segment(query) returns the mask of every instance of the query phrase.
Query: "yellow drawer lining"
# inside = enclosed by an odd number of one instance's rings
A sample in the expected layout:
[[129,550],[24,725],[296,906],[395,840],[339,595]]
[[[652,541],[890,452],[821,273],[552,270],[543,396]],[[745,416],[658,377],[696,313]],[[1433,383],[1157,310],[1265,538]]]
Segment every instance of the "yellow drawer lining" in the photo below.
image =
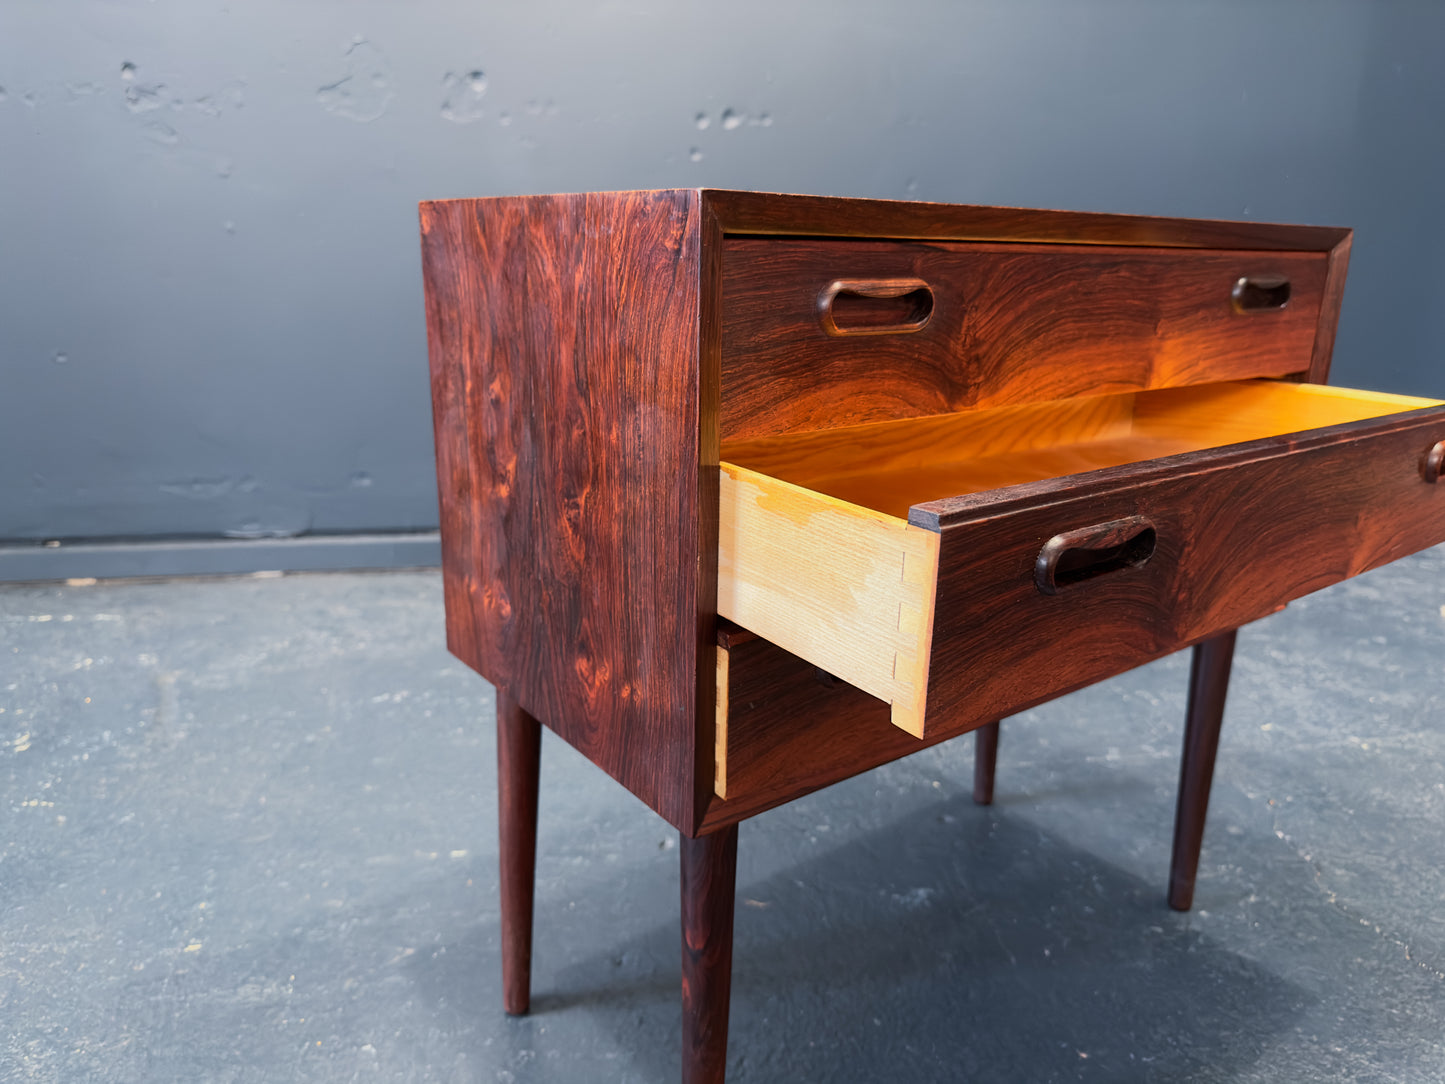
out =
[[903,520],[914,504],[1187,452],[1371,418],[1439,404],[1436,400],[1268,380],[1249,380],[1046,402],[724,443],[723,460]]

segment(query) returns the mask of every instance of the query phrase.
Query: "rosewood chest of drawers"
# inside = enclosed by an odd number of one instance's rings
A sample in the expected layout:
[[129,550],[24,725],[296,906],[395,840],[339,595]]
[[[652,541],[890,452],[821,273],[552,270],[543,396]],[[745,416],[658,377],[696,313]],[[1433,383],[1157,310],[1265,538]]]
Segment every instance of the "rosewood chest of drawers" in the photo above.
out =
[[723,1079],[738,821],[951,736],[978,731],[976,798],[989,800],[999,719],[1184,647],[1195,646],[1169,903],[1189,907],[1236,628],[1302,595],[1445,539],[1445,403],[1325,386],[1350,244],[1349,230],[696,190],[435,201],[421,210],[449,649],[497,686],[505,1007],[519,1013],[528,1005],[540,724],[546,724],[681,832],[685,1081]]

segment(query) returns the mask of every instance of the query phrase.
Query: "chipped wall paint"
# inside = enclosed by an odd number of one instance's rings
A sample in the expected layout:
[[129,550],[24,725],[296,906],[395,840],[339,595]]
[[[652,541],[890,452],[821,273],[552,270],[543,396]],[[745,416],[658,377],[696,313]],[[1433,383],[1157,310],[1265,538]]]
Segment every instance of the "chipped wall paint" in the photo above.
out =
[[1445,394],[1444,223],[1436,190],[1445,169],[1445,72],[1436,55],[1445,30],[1442,6],[1320,0],[1244,7],[1230,0],[1171,5],[1021,0],[1017,4],[921,2],[902,9],[877,3],[673,5],[663,14],[634,4],[383,2],[4,0],[0,27],[0,540],[192,536],[265,540],[315,532],[416,531],[436,524],[415,203],[424,198],[525,192],[698,185],[1343,224],[1359,229],[1337,356],[1336,381],[1417,394]]

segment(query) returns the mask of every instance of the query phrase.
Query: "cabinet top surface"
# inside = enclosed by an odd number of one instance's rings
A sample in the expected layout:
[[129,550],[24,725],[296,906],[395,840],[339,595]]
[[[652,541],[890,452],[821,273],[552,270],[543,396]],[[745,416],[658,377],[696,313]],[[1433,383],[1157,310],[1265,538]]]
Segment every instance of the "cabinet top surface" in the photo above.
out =
[[[1350,229],[1337,227],[958,204],[699,188],[656,191],[699,206],[728,234],[980,240],[1187,247],[1329,251],[1351,238]],[[493,196],[470,201],[484,206],[533,201],[603,201],[636,197],[636,192]],[[451,200],[424,201],[424,206]]]

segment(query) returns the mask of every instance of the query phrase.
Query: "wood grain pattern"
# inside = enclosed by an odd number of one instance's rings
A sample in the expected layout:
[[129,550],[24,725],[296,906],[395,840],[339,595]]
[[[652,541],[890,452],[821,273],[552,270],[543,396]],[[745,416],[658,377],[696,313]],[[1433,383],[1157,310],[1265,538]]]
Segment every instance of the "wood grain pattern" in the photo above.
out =
[[[733,822],[1166,654],[1275,611],[1294,598],[1445,539],[1445,504],[1440,487],[1424,482],[1418,465],[1434,434],[1445,430],[1445,408],[1438,407],[1097,473],[1091,480],[1067,479],[1016,488],[1014,499],[990,493],[916,510],[944,528],[927,723],[921,742],[891,725],[888,705],[852,686],[819,683],[816,666],[760,638],[728,637],[727,799],[712,801],[703,829]],[[1150,564],[1122,578],[1093,580],[1050,599],[1037,593],[1032,576],[1040,546],[1060,529],[1143,513],[1159,524],[1159,546]]]
[[700,194],[728,234],[996,241],[1273,250],[1328,251],[1349,239],[1352,232],[1344,228],[1047,210],[705,189]]
[[721,473],[717,606],[720,615],[804,657],[838,677],[889,703],[894,723],[918,737],[922,735],[937,564],[938,534],[727,463]]
[[1319,310],[1319,320],[1312,352],[1310,368],[1305,378],[1309,383],[1324,384],[1328,379],[1341,309],[1352,243],[1352,233],[1345,234],[1329,251],[1325,285]]
[[[1422,451],[1445,426],[1445,408],[1438,407],[1217,449],[915,507],[912,519],[943,531],[926,727],[977,724],[1024,709],[1263,616],[1296,598],[1445,539],[1445,502],[1438,487],[1423,484],[1418,466]],[[1065,530],[1139,515],[1158,526],[1154,555],[1144,566],[1079,584],[1053,598],[1038,593],[1032,577],[1042,541]]]
[[[1087,486],[1070,479],[1023,488],[1036,491],[1007,502],[994,493],[935,505],[928,513],[944,528],[926,732],[920,741],[891,725],[888,705],[848,684],[821,684],[815,665],[757,637],[735,636],[728,651],[727,797],[708,806],[703,830],[744,819],[846,778],[1041,703],[1273,612],[1292,599],[1445,539],[1445,492],[1421,479],[1418,463],[1432,435],[1445,429],[1445,408],[1435,408],[1101,473]],[[1058,525],[1121,517],[1138,509],[1160,524],[1155,558],[1131,578],[1093,581],[1052,599],[1038,594],[1031,577],[1039,548]]]
[[[1368,541],[1354,521],[1370,507],[1411,530],[1415,549],[1445,539],[1445,522],[1419,482],[1418,462],[1445,411],[1436,401],[1278,382],[1256,381],[1130,394],[1129,431],[1120,437],[1120,411],[1060,405],[1063,422],[1055,427],[1028,410],[1037,441],[1054,432],[1079,440],[1093,423],[1108,438],[972,459],[997,441],[990,424],[968,427],[969,414],[918,422],[930,439],[913,441],[899,423],[753,442],[761,458],[800,481],[828,487],[830,495],[723,464],[718,613],[892,705],[893,722],[920,737],[962,703],[974,723],[1020,710],[1019,690],[1031,690],[1040,702],[1275,610],[1291,599],[1345,576]],[[1137,522],[1158,533],[1145,563],[1041,594],[1035,566],[1049,546],[1108,524]],[[928,495],[926,484],[974,494],[915,506],[914,523],[943,532],[942,551],[935,557],[928,531],[902,532],[895,505]],[[980,521],[928,519],[928,509],[971,507],[983,508]],[[1421,450],[1401,451],[1394,433],[1413,423]],[[994,503],[1018,493],[1014,517],[995,516]],[[944,573],[949,553],[967,554],[961,571]],[[1344,479],[1317,478],[1319,455]],[[1237,581],[1250,570],[1261,582],[1247,595]],[[1075,595],[1099,601],[1095,610],[1079,614]],[[941,706],[933,700],[940,686],[954,689],[953,700]],[[918,455],[943,461],[926,469],[911,463]],[[892,458],[888,442],[899,437],[906,451]],[[1394,457],[1393,487],[1380,480]],[[990,651],[1018,655],[1006,667]],[[1076,645],[1053,660],[1054,643]],[[1075,494],[1109,492],[1093,503]],[[937,577],[937,603],[925,594]]]
[[1223,717],[1236,638],[1236,630],[1229,630],[1194,647],[1189,684],[1188,701],[1167,900],[1173,910],[1188,911],[1192,904],[1216,756]]
[[1146,436],[1177,439],[1196,450],[1316,429],[1442,405],[1440,400],[1354,389],[1262,380],[1183,388],[1164,389],[1135,396],[1131,432]]
[[891,723],[890,705],[847,683],[826,681],[816,666],[759,637],[737,637],[727,652],[729,656],[728,797],[713,799],[701,829],[708,831],[752,816],[872,768],[910,754],[955,735],[940,732],[919,740]]
[[997,755],[1000,732],[1000,721],[996,720],[979,727],[975,732],[975,757],[972,799],[976,804],[989,805],[993,803]]
[[[1189,251],[1149,248],[728,238],[725,244],[722,281],[721,433],[723,441],[1008,404],[1262,376],[1281,376],[1310,370],[1328,264],[1323,254],[1246,251]],[[835,279],[919,279],[933,287],[932,319],[916,333],[857,337],[829,335],[818,315],[818,297]],[[1235,312],[1230,294],[1241,275],[1282,274],[1291,282],[1291,300],[1283,310],[1244,315]]]
[[722,1084],[725,1074],[729,1012],[737,851],[737,827],[733,825],[694,839],[684,834],[680,840],[682,944],[682,1010],[683,1084]]
[[[696,598],[693,634],[698,665],[693,716],[692,804],[685,819],[689,830],[695,832],[712,797],[716,773],[712,758],[715,748],[715,667],[708,667],[705,662],[716,658],[719,485],[719,401],[721,354],[721,318],[718,302],[721,286],[723,239],[722,225],[708,204],[699,197],[699,227],[696,239],[699,274],[697,407],[693,417],[697,430],[696,456],[697,470]],[[663,356],[660,364],[674,364]]]
[[715,672],[715,697],[714,704],[715,720],[713,737],[714,743],[714,794],[720,798],[727,798],[727,757],[729,725],[729,675],[730,653],[723,642],[713,646],[716,659]]
[[798,432],[723,444],[725,461],[879,512],[904,518],[915,504],[1336,424],[1439,404],[1436,400],[1266,380],[1253,380],[1055,401],[826,430]]
[[[1273,254],[1272,262],[1329,258],[1309,374],[1318,378],[1328,353],[1350,234],[1334,229],[693,190],[433,202],[421,207],[450,647],[683,831],[696,832],[717,783],[713,664],[718,449],[729,392],[722,311],[726,247],[748,239],[789,245],[788,238],[850,239],[859,247],[905,238],[945,252],[952,241],[1011,247],[1092,246],[1095,259],[1115,260],[1115,248],[1190,250],[1191,259],[1226,259],[1228,250]],[[1015,296],[997,298],[1002,319]]]
[[932,490],[931,497],[961,493],[949,479],[940,490],[921,480],[953,463],[987,461],[1014,462],[1019,454],[1054,447],[1128,436],[1134,427],[1135,395],[1127,393],[1027,404],[722,442],[721,460],[835,496],[856,490],[853,480],[881,475],[888,480],[873,488],[879,499],[841,498],[905,518],[909,506],[922,498],[910,495]]
[[[977,793],[990,792],[999,718],[1259,615],[1302,593],[1445,538],[1445,486],[1428,484],[1430,447],[1445,438],[1445,407],[1361,422],[1339,395],[1283,411],[1229,391],[1154,396],[1154,389],[1260,375],[1322,381],[1328,368],[1351,239],[1348,230],[696,190],[431,202],[421,208],[449,648],[498,686],[504,981],[509,1012],[527,1008],[539,718],[681,830],[684,1080],[721,1082],[725,1069],[738,820],[980,725]],[[1040,596],[1031,567],[1044,540],[1091,524],[1148,516],[1160,540],[1147,564]],[[1238,276],[1289,276],[1291,305],[1272,315],[1235,316],[1225,301]],[[882,617],[837,658],[810,643],[871,592]],[[750,631],[717,622],[722,578],[727,607],[890,697],[893,706]],[[813,494],[718,463],[723,439],[742,456],[816,474]],[[755,606],[760,564],[736,576],[738,553],[763,538],[766,563],[798,590]],[[843,426],[993,407],[958,424],[929,418],[876,444]],[[806,447],[746,445],[753,438],[801,430],[832,430]],[[837,279],[857,280],[834,296],[831,336],[818,312],[819,293]],[[833,523],[847,491],[865,505]],[[1276,437],[1278,425],[1334,428]],[[922,741],[897,727],[899,706]],[[738,533],[739,512],[763,527]],[[939,474],[941,445],[958,454]],[[850,444],[861,467],[840,464]],[[889,321],[909,334],[876,334]]]
[[[700,680],[698,640],[712,628],[713,485],[716,443],[702,447],[703,347],[709,336],[701,310],[702,216],[695,191],[436,202],[421,205],[449,648],[682,830],[695,831],[698,793],[711,792],[711,661]],[[695,717],[700,699],[710,707],[702,724]]]
[[496,701],[501,947],[504,1007],[507,1014],[522,1015],[529,1011],[532,950],[541,731],[540,723],[503,692],[498,691]]

